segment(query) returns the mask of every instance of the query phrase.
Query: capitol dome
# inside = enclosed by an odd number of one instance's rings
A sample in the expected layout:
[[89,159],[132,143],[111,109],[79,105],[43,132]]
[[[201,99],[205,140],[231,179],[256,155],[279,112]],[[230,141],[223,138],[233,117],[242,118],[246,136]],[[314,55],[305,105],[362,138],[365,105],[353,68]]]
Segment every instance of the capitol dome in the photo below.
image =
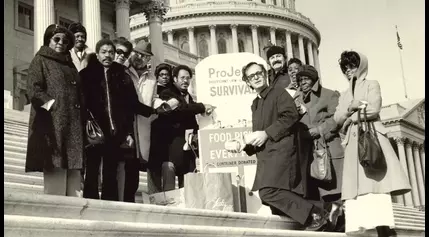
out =
[[[321,39],[320,33],[309,18],[296,11],[294,0],[175,0],[165,1],[169,7],[162,24],[163,40],[177,47],[183,51],[188,52],[202,58],[215,54],[239,52],[251,52],[265,58],[264,47],[274,44],[284,47],[288,59],[293,57],[301,59],[304,63],[313,65],[319,70],[318,49]],[[130,25],[131,29],[131,39],[136,42],[149,36],[149,26],[144,14],[138,14],[131,17]]]

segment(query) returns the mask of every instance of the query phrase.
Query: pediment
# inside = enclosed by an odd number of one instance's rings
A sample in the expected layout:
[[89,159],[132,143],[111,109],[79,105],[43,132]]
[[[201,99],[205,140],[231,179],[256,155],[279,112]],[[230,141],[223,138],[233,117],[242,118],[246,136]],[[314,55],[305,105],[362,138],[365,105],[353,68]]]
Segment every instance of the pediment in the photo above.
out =
[[414,107],[403,116],[403,120],[406,120],[412,122],[421,126],[424,128],[425,128],[425,104],[424,100],[416,106]]

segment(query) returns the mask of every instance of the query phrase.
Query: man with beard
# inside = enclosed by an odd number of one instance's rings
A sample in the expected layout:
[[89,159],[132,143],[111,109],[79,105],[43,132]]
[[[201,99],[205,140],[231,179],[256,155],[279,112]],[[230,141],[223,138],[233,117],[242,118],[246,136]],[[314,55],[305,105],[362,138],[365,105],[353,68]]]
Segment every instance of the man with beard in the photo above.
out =
[[101,199],[118,201],[117,165],[118,161],[122,155],[120,147],[131,147],[134,142],[133,135],[133,123],[135,114],[140,114],[147,117],[161,112],[143,104],[139,103],[132,81],[127,75],[123,66],[113,61],[116,49],[112,41],[107,39],[103,39],[96,43],[96,54],[98,60],[91,61],[87,67],[80,72],[83,87],[85,102],[89,112],[91,113],[103,132],[104,136],[104,140],[103,144],[92,147],[87,152],[87,159],[85,183],[83,196],[86,198],[99,199],[98,186],[98,176],[100,163],[103,159],[103,175]]
[[75,38],[75,43],[74,48],[71,49],[70,52],[72,59],[72,60],[78,71],[80,71],[85,68],[88,64],[90,54],[94,54],[86,45],[86,39],[87,35],[85,27],[82,24],[78,23],[71,23],[68,29],[74,34]]
[[290,85],[291,81],[288,74],[287,61],[285,54],[284,48],[277,46],[271,46],[267,51],[266,55],[269,64],[271,68],[268,72],[268,84],[273,87],[277,87],[283,89],[287,88]]
[[195,115],[202,114],[210,115],[213,111],[214,107],[208,104],[196,103],[188,92],[189,85],[193,75],[191,69],[185,65],[178,65],[172,72],[174,85],[170,88],[166,89],[160,93],[160,98],[163,100],[168,100],[175,98],[179,103],[177,109],[166,115],[160,115],[158,119],[162,121],[162,124],[165,124],[165,131],[169,131],[164,134],[165,138],[165,146],[168,151],[168,160],[165,160],[162,164],[163,191],[175,190],[175,176],[178,175],[179,187],[183,187],[184,175],[195,170],[196,166],[195,161],[195,157],[191,151],[183,148],[187,139],[185,138],[187,130],[192,129],[195,134],[198,129],[198,126]]

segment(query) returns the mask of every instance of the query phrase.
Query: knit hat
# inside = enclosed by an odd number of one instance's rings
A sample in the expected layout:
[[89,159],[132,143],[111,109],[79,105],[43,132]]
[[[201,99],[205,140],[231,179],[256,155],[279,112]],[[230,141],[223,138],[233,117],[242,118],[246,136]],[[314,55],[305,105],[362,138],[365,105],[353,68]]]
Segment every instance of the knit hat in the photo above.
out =
[[172,69],[171,66],[165,63],[162,63],[158,65],[155,70],[155,74],[154,72],[156,78],[158,78],[159,74],[162,70],[167,70],[169,74],[170,78],[171,78]]
[[315,81],[319,79],[317,70],[312,66],[310,65],[302,65],[299,69],[299,70],[296,76],[299,78],[302,76],[307,76],[311,79]]
[[285,51],[284,48],[283,48],[279,46],[274,46],[270,47],[267,51],[266,56],[267,54],[267,59],[268,59],[272,56],[276,54],[280,54],[285,55]]
[[146,55],[153,56],[153,54],[151,50],[151,44],[143,40],[142,40],[137,43],[138,44],[134,47],[134,51],[135,51],[142,54]]
[[74,34],[78,32],[80,32],[85,33],[85,37],[87,35],[86,28],[80,23],[77,22],[70,24],[68,28],[68,29]]
[[64,33],[69,41],[68,45],[67,46],[67,50],[69,50],[73,48],[74,46],[74,42],[75,42],[73,33],[66,28],[57,24],[50,24],[46,29],[44,35],[44,46],[49,46],[50,41],[53,36],[58,33]]

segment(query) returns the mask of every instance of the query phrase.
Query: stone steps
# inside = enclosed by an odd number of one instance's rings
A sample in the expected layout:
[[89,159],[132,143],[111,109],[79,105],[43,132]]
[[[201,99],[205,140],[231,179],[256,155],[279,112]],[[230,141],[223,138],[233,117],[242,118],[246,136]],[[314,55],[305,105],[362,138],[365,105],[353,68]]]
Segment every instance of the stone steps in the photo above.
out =
[[18,236],[47,237],[59,236],[64,237],[73,237],[77,236],[84,237],[114,237],[125,236],[132,237],[136,236],[155,237],[163,236],[167,237],[180,236],[191,236],[198,237],[202,236],[209,237],[234,237],[250,236],[297,237],[334,237],[347,236],[343,233],[311,232],[291,230],[278,230],[251,228],[246,228],[215,226],[175,225],[170,224],[140,223],[134,223],[118,221],[102,221],[67,219],[38,217],[32,217],[13,215],[4,215],[4,232],[5,236]]
[[17,183],[12,183],[4,181],[4,192],[24,193],[37,194],[42,194],[44,193],[44,189],[43,186],[37,185],[32,185]]

